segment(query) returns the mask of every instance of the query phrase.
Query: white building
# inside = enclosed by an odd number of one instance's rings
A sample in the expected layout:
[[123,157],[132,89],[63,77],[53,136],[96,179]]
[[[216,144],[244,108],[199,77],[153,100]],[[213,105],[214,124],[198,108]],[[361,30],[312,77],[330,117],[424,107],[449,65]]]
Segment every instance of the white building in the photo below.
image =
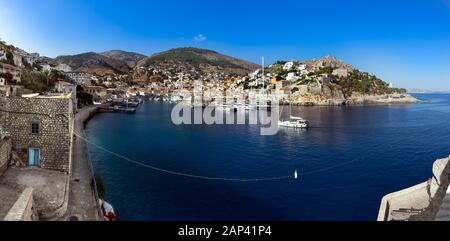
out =
[[299,79],[299,78],[295,72],[291,72],[287,74],[286,80],[291,81],[295,81]]
[[306,64],[300,64],[297,69],[301,71],[306,70]]
[[259,76],[260,70],[258,70],[254,71],[254,72],[249,74],[249,77],[252,79],[257,78]]
[[72,69],[69,65],[65,64],[62,63],[62,64],[57,65],[55,69],[62,72],[71,72],[72,70]]
[[19,58],[23,65],[23,60],[29,64],[30,65],[31,65],[36,61],[40,59],[40,55],[37,53],[28,53],[25,51],[20,49],[16,49],[14,52],[14,55],[16,55],[18,60]]
[[287,61],[283,67],[284,70],[291,70],[293,68],[294,64],[294,62],[293,61],[289,61],[288,63]]
[[70,81],[78,85],[91,85],[92,83],[93,75],[89,73],[77,72],[69,72],[65,74]]
[[42,71],[46,71],[51,72],[52,68],[49,64],[42,64],[40,65],[42,69]]
[[31,65],[35,62],[40,59],[40,57],[39,53],[32,53],[28,54],[26,57],[25,55],[25,60]]
[[348,77],[349,73],[349,71],[347,69],[343,68],[339,68],[334,70],[333,70],[332,74],[340,77]]
[[63,81],[59,81],[55,83],[55,85],[54,90],[58,93],[72,93],[75,97],[76,95],[76,85],[74,85],[68,82]]
[[0,61],[4,61],[7,60],[6,53],[7,52],[2,49],[0,49]]
[[308,74],[310,72],[308,70],[304,69],[305,70],[300,70],[300,76],[303,76]]

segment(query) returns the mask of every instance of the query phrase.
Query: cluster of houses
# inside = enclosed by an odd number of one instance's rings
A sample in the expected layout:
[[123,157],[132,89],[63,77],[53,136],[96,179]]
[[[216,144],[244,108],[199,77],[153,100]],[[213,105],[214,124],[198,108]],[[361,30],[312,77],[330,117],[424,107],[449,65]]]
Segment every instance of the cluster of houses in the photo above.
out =
[[[24,66],[24,61],[29,63],[34,61],[34,57],[36,57],[36,54],[29,54],[24,51],[19,49],[14,49],[12,52],[3,42],[0,46],[0,86],[8,84],[8,82],[15,83],[19,83],[21,75],[20,74],[20,67]],[[10,53],[13,59],[9,59],[8,53]]]
[[[7,85],[10,80],[13,83],[20,83],[21,79],[21,69],[15,66],[5,63],[0,62],[0,86],[2,86]],[[8,79],[7,75],[8,73],[10,77]]]
[[[290,95],[293,94],[301,95],[310,92],[315,92],[320,93],[323,85],[329,84],[337,77],[348,77],[354,70],[352,66],[344,63],[334,57],[328,56],[318,60],[307,60],[303,62],[297,61],[280,61],[271,65],[264,69],[259,69],[245,77],[240,78],[235,82],[239,85],[245,83],[247,84],[249,88],[260,88],[264,89],[275,99],[282,101],[288,100]],[[330,73],[320,73],[320,70],[326,67],[330,67],[333,71]]]
[[[319,60],[309,60],[302,62],[296,61],[280,62],[270,65],[266,68],[257,70],[247,75],[242,77],[213,72],[207,73],[200,72],[194,68],[188,70],[185,66],[169,65],[162,66],[155,65],[150,68],[144,67],[139,67],[134,77],[138,77],[143,74],[161,77],[159,81],[155,81],[145,86],[145,90],[149,93],[156,96],[161,96],[163,100],[169,100],[173,101],[182,100],[181,90],[187,90],[193,93],[194,85],[194,81],[202,81],[202,95],[207,97],[210,93],[218,91],[222,93],[231,92],[241,96],[248,96],[248,92],[257,89],[262,92],[270,99],[282,102],[289,101],[291,94],[301,95],[311,93],[321,93],[323,86],[332,82],[337,77],[347,77],[353,72],[353,67],[333,57],[328,56]],[[330,67],[333,73],[319,73],[325,67]]]

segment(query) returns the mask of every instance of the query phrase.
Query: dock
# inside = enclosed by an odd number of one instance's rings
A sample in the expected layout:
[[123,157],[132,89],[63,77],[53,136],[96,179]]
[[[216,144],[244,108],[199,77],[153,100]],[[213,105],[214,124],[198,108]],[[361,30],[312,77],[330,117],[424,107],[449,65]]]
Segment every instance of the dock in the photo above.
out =
[[108,107],[101,107],[99,108],[99,112],[104,113],[124,113],[133,114],[136,112],[136,108],[130,107],[111,106],[106,106]]

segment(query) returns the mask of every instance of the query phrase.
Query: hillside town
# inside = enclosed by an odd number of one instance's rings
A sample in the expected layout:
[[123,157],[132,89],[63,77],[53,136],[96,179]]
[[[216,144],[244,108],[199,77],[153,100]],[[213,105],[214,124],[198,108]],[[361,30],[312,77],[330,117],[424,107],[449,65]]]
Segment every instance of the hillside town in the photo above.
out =
[[[196,60],[198,54],[211,53],[201,50],[188,48],[173,50],[177,55],[171,59],[154,60],[138,58],[128,72],[122,72],[123,68],[116,67],[118,60],[106,60],[102,63],[104,57],[90,56],[95,53],[82,54],[83,58],[92,57],[79,65],[73,64],[78,61],[77,56],[63,56],[66,63],[62,63],[59,57],[54,60],[46,57],[42,57],[37,53],[30,54],[18,48],[2,43],[0,50],[1,72],[0,85],[21,85],[31,91],[43,94],[54,93],[73,93],[75,107],[81,107],[87,104],[111,102],[116,99],[125,100],[139,96],[151,96],[159,100],[172,101],[183,101],[183,96],[179,95],[180,90],[185,90],[193,92],[194,80],[203,82],[202,95],[206,95],[212,91],[223,95],[230,92],[242,97],[248,102],[250,90],[257,90],[270,101],[298,105],[336,105],[359,104],[374,104],[398,102],[413,102],[418,101],[406,94],[406,90],[394,88],[392,84],[388,84],[379,79],[374,75],[360,71],[332,56],[327,56],[318,60],[292,61],[279,61],[266,67],[260,67],[254,64],[235,72],[234,63],[218,64],[208,61],[207,56],[199,56],[205,59]],[[186,61],[181,62],[176,59],[182,54],[191,54]],[[226,70],[227,66],[233,66],[232,72]],[[111,67],[115,63],[114,67],[105,71],[104,67]]]

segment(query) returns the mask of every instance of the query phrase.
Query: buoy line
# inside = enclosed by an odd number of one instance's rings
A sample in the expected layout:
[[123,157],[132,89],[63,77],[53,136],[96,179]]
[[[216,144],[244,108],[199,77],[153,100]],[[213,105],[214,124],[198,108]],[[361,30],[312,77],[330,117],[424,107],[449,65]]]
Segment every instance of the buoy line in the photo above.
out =
[[179,172],[161,168],[144,163],[137,161],[114,152],[106,148],[96,144],[88,140],[74,131],[74,135],[83,140],[87,143],[103,151],[122,159],[130,163],[155,170],[157,171],[174,175],[187,177],[192,178],[208,180],[228,181],[241,182],[251,182],[270,181],[288,179],[295,179],[295,174],[284,176],[271,177],[253,178],[233,178],[221,177],[205,176]]
[[[87,143],[101,150],[133,164],[137,165],[157,171],[169,174],[174,175],[198,179],[210,180],[223,181],[246,182],[252,182],[271,181],[289,179],[297,179],[300,177],[319,173],[356,163],[366,158],[370,155],[369,153],[364,156],[353,159],[347,162],[341,163],[334,165],[304,172],[298,172],[297,168],[292,175],[280,176],[273,177],[251,178],[233,178],[221,177],[205,176],[186,173],[175,171],[170,170],[161,168],[137,161],[114,152],[104,147],[90,141],[84,137],[79,134],[74,132],[74,135],[83,140]],[[414,133],[408,137],[390,144],[387,149],[390,149],[397,145],[417,137],[433,129],[437,126],[439,126],[450,122],[450,117],[444,121],[416,133]]]

